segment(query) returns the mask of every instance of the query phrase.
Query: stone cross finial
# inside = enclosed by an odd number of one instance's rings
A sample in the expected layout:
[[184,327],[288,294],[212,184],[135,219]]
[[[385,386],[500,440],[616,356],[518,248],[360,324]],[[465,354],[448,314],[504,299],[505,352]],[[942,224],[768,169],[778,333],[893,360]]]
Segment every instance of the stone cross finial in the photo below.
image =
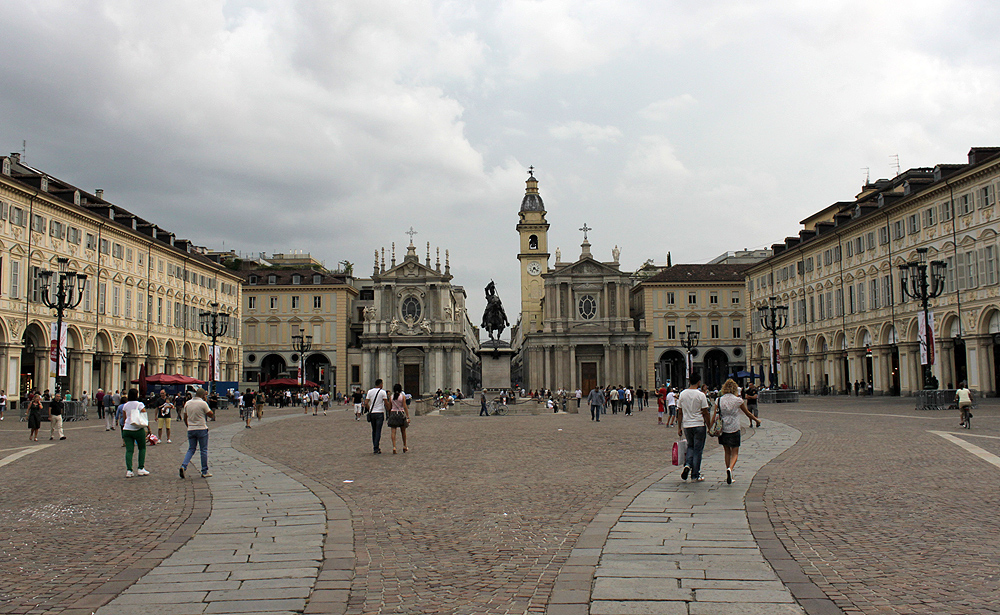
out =
[[534,167],[533,166],[529,166],[529,176],[533,178],[533,171]]
[[586,242],[588,241],[588,237],[587,233],[591,230],[595,230],[592,228],[587,226],[586,222],[579,230],[583,232],[584,234],[584,241]]
[[403,234],[406,234],[410,236],[410,244],[413,245],[413,236],[419,233],[414,230],[412,226],[411,226],[409,230]]

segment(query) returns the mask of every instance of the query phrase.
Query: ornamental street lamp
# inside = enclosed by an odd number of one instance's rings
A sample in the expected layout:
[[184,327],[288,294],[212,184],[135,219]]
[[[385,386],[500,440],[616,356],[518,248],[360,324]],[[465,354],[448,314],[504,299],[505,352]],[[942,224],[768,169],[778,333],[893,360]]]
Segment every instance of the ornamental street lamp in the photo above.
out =
[[306,377],[304,365],[305,359],[305,355],[311,350],[313,336],[305,336],[305,330],[300,328],[298,335],[292,335],[293,348],[299,355],[299,382],[300,386],[304,386],[306,381]]
[[929,300],[941,295],[945,288],[946,265],[945,261],[927,261],[928,248],[917,248],[917,260],[899,266],[901,277],[902,292],[909,297],[920,301],[923,312],[924,335],[922,341],[924,352],[923,377],[925,390],[934,388],[931,362],[933,353],[929,317]]
[[[48,308],[56,310],[57,317],[56,340],[54,352],[56,365],[54,390],[57,397],[61,394],[60,373],[63,367],[62,358],[62,346],[64,338],[62,331],[64,314],[67,309],[74,309],[79,305],[82,299],[87,277],[85,274],[79,274],[68,269],[69,258],[61,257],[57,259],[58,271],[43,270],[39,272],[41,287],[41,300]],[[53,275],[58,275],[58,279],[55,298],[50,297],[49,292]]]
[[[687,353],[686,364],[687,376],[690,377],[693,365],[691,357],[692,357],[692,351],[697,347],[699,342],[700,332],[691,330],[691,325],[686,323],[686,330],[679,333],[681,340],[681,345],[685,348]],[[682,383],[683,387],[686,383]]]
[[769,298],[768,305],[758,308],[758,316],[762,328],[771,332],[772,339],[770,356],[771,364],[770,382],[773,389],[778,388],[777,343],[777,332],[787,326],[788,322],[788,306],[781,306],[777,305],[777,298],[773,296]]
[[229,323],[229,315],[218,311],[220,305],[217,301],[209,304],[211,311],[201,311],[199,314],[199,321],[200,331],[206,336],[211,338],[212,350],[209,363],[209,392],[212,393],[214,381],[218,379],[215,367],[219,360],[218,354],[217,339],[227,334]]

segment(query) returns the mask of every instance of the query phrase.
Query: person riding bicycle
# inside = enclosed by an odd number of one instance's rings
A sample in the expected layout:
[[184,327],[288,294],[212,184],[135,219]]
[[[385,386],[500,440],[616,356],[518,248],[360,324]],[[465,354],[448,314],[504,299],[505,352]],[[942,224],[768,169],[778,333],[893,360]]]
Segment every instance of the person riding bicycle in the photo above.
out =
[[960,427],[972,428],[969,419],[972,418],[971,410],[972,402],[972,392],[967,388],[967,384],[964,380],[959,386],[961,387],[956,390],[956,398],[960,413]]

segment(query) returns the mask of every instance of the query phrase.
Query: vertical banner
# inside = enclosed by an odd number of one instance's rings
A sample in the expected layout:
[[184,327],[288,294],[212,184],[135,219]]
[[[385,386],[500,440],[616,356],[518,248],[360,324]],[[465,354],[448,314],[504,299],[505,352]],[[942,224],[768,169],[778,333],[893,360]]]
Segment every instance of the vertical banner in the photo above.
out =
[[67,369],[67,323],[63,323],[61,331],[57,336],[57,322],[52,322],[50,329],[50,369],[54,375],[57,365],[57,358],[59,371],[58,376],[66,376],[68,372]]
[[[918,311],[917,315],[918,319],[918,333],[920,349],[921,365],[935,365],[935,344],[934,317],[933,313],[928,313],[926,319],[923,311]],[[929,330],[926,328],[929,324]]]
[[304,385],[303,371],[301,367],[302,366],[300,366],[297,371],[297,381],[300,386]]
[[210,381],[214,381],[219,380],[220,367],[219,346],[210,346],[209,355],[209,372],[208,377]]
[[693,358],[689,352],[686,357],[686,376],[685,381],[683,386],[686,385],[690,378],[693,370]]

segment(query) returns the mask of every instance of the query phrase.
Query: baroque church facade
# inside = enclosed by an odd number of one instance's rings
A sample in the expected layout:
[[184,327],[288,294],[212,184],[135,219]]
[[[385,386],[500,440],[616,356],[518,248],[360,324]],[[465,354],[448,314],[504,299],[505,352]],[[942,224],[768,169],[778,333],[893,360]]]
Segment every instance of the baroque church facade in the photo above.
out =
[[430,243],[425,262],[421,263],[411,239],[402,262],[397,264],[393,244],[388,268],[383,247],[380,260],[377,251],[372,279],[372,301],[361,309],[363,324],[361,336],[361,381],[364,387],[371,387],[375,380],[381,378],[388,390],[396,383],[401,384],[406,392],[418,397],[433,393],[438,389],[462,390],[468,394],[476,384],[476,352],[479,342],[479,333],[467,314],[465,289],[460,286],[453,285],[448,252],[442,271],[439,248],[435,264],[431,264]]
[[647,382],[647,355],[649,332],[641,331],[630,315],[631,274],[620,270],[618,247],[612,250],[612,260],[604,263],[594,257],[587,235],[589,228],[584,224],[580,256],[575,260],[563,262],[559,249],[550,267],[547,237],[549,227],[543,202],[538,191],[538,182],[531,171],[526,182],[526,192],[521,204],[517,228],[520,238],[521,318],[512,331],[512,345],[515,349],[514,378],[526,389],[574,390],[578,387],[585,392],[596,386],[614,385],[639,386]]

